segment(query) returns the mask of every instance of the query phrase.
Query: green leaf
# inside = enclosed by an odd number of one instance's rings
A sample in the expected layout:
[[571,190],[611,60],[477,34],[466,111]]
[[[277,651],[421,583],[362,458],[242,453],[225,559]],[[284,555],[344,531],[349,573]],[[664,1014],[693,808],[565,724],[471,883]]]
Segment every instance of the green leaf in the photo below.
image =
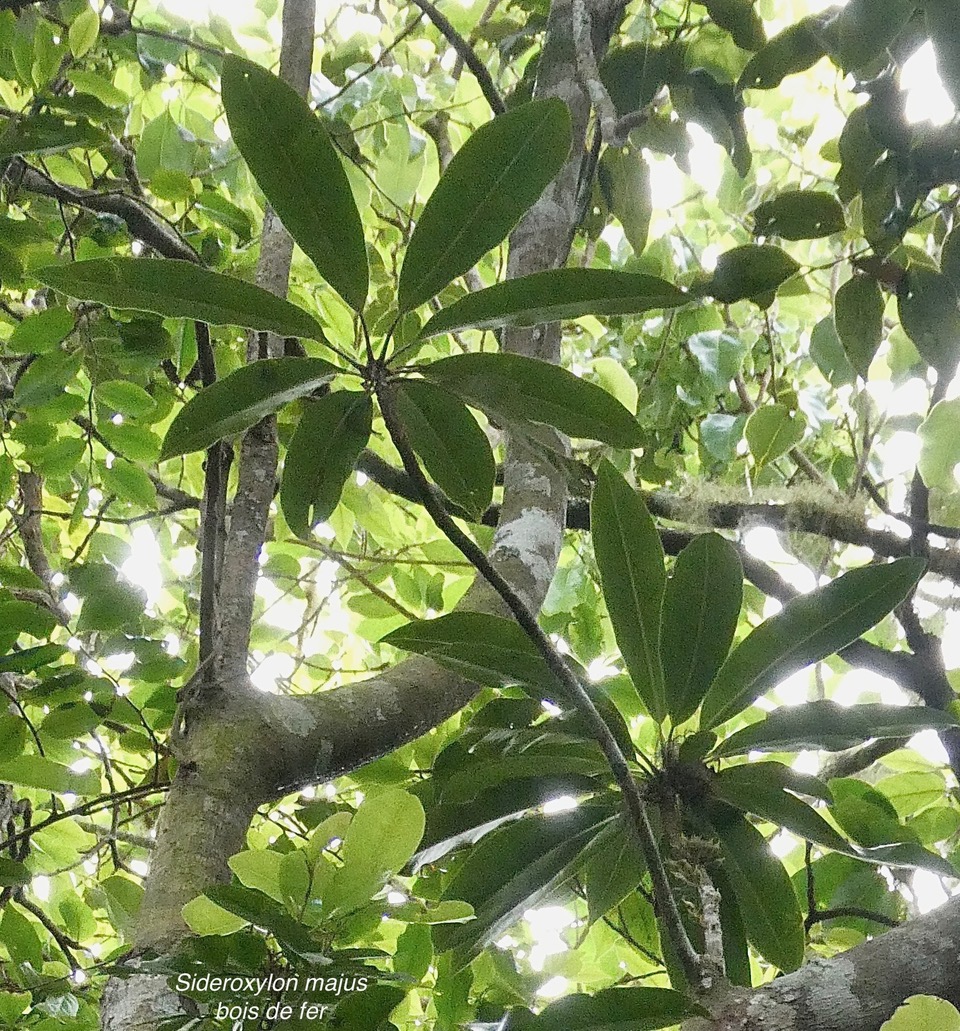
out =
[[499,687],[506,683],[520,683],[553,693],[558,690],[558,683],[528,636],[514,620],[489,614],[463,611],[451,613],[434,619],[411,622],[390,632],[380,642],[429,657],[479,684]]
[[241,433],[292,400],[308,395],[342,371],[319,358],[281,357],[258,361],[239,369],[196,394],[178,413],[169,428],[163,443],[160,460],[204,449],[226,436]]
[[698,537],[681,552],[677,559],[673,574],[666,584],[663,600],[660,644],[667,711],[676,725],[691,716],[698,707],[728,652],[733,641],[742,601],[743,570],[736,548],[718,534],[712,533]]
[[759,205],[753,212],[756,235],[777,236],[787,240],[801,240],[822,238],[842,231],[846,225],[843,209],[837,200],[831,195],[817,190],[794,190],[780,193],[773,199]]
[[880,1031],[930,1031],[934,1028],[938,1031],[960,1031],[960,1011],[946,1000],[928,995],[915,995],[907,998],[904,1004],[898,1008],[892,1017],[881,1026]]
[[465,406],[449,392],[427,381],[407,380],[397,384],[396,397],[400,416],[411,445],[432,478],[450,500],[478,518],[491,503],[496,471],[494,458],[487,436]]
[[750,59],[738,82],[739,88],[774,89],[788,76],[807,70],[825,55],[826,51],[820,36],[824,18],[820,15],[812,15],[789,27],[771,39]]
[[920,706],[894,706],[878,704],[862,704],[843,706],[828,700],[815,700],[801,705],[779,708],[761,720],[739,731],[722,741],[713,754],[720,756],[743,754],[752,751],[787,752],[809,749],[839,751],[856,746],[870,739],[893,739],[910,736],[925,729],[941,730],[957,725],[957,720],[947,713]]
[[954,285],[948,276],[920,265],[911,265],[898,290],[898,311],[903,328],[915,345],[922,358],[942,376],[949,378],[955,373],[960,352],[960,306]]
[[4,857],[0,857],[0,886],[5,887],[19,886],[29,884],[32,879],[33,875],[23,863]]
[[468,923],[439,925],[433,928],[435,946],[441,951],[455,950],[459,961],[469,960],[487,944],[498,939],[525,911],[555,897],[576,872],[583,858],[582,852],[611,818],[609,807],[581,806],[574,810],[545,817],[539,814],[526,817],[493,832],[472,849],[444,888],[443,899],[460,899],[473,906],[476,919]]
[[26,318],[16,325],[6,345],[11,352],[21,354],[41,354],[52,350],[72,332],[75,326],[74,315],[64,307],[52,307]]
[[17,992],[5,991],[0,993],[0,1018],[5,1026],[13,1028],[21,1025],[21,1018],[31,1003],[32,999],[30,992]]
[[43,949],[33,921],[26,917],[12,902],[8,902],[4,909],[2,919],[0,919],[0,938],[15,965],[28,964],[38,973],[43,967]]
[[709,1015],[708,1011],[681,993],[671,989],[639,987],[608,988],[591,995],[576,994],[564,997],[550,1004],[532,1022],[522,1024],[523,1031],[625,1031],[654,1031],[675,1026],[689,1017]]
[[874,0],[850,0],[839,13],[836,27],[837,49],[842,69],[847,72],[864,67],[881,55],[898,37],[918,6],[915,0],[883,0],[882,4]]
[[47,266],[31,273],[42,283],[68,296],[117,308],[145,311],[173,318],[186,318],[216,325],[232,325],[289,336],[323,340],[323,332],[314,318],[302,309],[252,284],[207,270],[183,260],[112,257],[86,260],[60,266]]
[[960,10],[952,0],[923,0],[922,5],[925,13],[927,28],[937,57],[937,67],[945,88],[956,106],[960,108]]
[[221,77],[223,102],[233,139],[265,195],[291,235],[323,276],[355,311],[363,310],[368,290],[368,265],[362,225],[344,168],[325,128],[303,98],[281,79],[250,61],[229,54],[224,60]]
[[270,849],[244,850],[230,857],[227,862],[230,868],[244,886],[260,891],[279,902],[283,901],[279,880],[280,868],[283,857],[280,853]]
[[494,419],[508,424],[534,422],[545,423],[572,437],[598,440],[612,446],[630,448],[638,446],[642,440],[640,428],[634,416],[602,388],[548,362],[513,354],[497,353],[466,353],[417,367],[424,377],[457,395],[469,404],[484,411]]
[[747,51],[756,51],[763,47],[766,42],[766,36],[761,19],[754,7],[755,0],[704,0],[704,5],[715,24],[729,32],[737,46]]
[[620,222],[627,240],[637,255],[642,253],[646,245],[652,213],[652,200],[649,168],[640,151],[632,149],[607,148],[602,155],[598,169],[598,180],[611,214]]
[[248,921],[220,907],[202,894],[182,907],[181,914],[188,927],[195,933],[202,936],[217,935],[223,936],[232,934],[246,926]]
[[824,587],[789,601],[781,612],[767,620],[749,634],[729,656],[707,693],[702,706],[701,728],[717,727],[791,674],[834,653],[859,637],[898,605],[913,588],[925,570],[925,560],[909,557],[882,564],[851,570]]
[[502,241],[565,163],[571,147],[571,119],[565,103],[556,97],[529,102],[498,116],[477,130],[452,159],[423,209],[410,240],[400,274],[398,294],[399,309],[405,313],[429,300],[454,279],[473,267],[484,254]]
[[734,807],[785,828],[804,840],[816,843],[837,851],[848,853],[854,851],[853,847],[813,808],[790,791],[792,784],[789,768],[775,762],[751,762],[721,770],[712,782],[712,789],[716,796]]
[[340,852],[342,864],[324,889],[322,903],[327,913],[345,913],[365,903],[382,889],[388,878],[401,870],[414,855],[425,830],[425,817],[422,803],[413,795],[400,789],[391,789],[366,797],[346,830]]
[[64,645],[52,644],[47,644],[29,648],[21,649],[0,657],[0,672],[28,673],[55,661],[67,653],[68,649]]
[[631,414],[636,412],[639,396],[639,388],[623,365],[615,359],[609,356],[601,356],[593,361],[592,365],[593,371],[602,387],[616,398]]
[[818,322],[811,332],[810,339],[810,355],[827,381],[834,387],[854,383],[857,373],[850,361],[839,337],[834,319],[828,316]]
[[100,18],[98,12],[90,6],[85,6],[71,23],[68,33],[68,42],[74,57],[79,58],[88,52],[96,42],[100,29]]
[[702,291],[725,303],[732,303],[745,299],[758,299],[774,291],[784,282],[797,273],[800,267],[798,263],[781,249],[771,245],[743,245],[726,252],[719,257],[711,280],[702,287]]
[[600,76],[610,95],[619,118],[647,107],[664,85],[682,74],[684,50],[682,45],[670,44],[663,47],[656,47],[647,42],[633,42],[620,47],[610,49],[600,64]]
[[712,817],[711,821],[721,845],[723,869],[735,894],[749,941],[766,960],[785,972],[797,969],[802,963],[805,943],[803,922],[797,898],[789,877],[781,862],[772,854],[764,837],[753,825],[739,815],[730,819],[730,810],[724,809],[722,817]]
[[960,463],[960,436],[956,431],[960,418],[960,399],[937,402],[917,431],[921,446],[918,469],[925,484],[952,493],[957,491],[959,485],[953,469]]
[[600,269],[554,269],[511,279],[471,294],[444,308],[429,320],[419,334],[423,338],[470,328],[489,329],[507,326],[523,327],[576,318],[590,314],[599,316],[643,313],[655,309],[680,307],[694,298],[657,276]]
[[620,817],[601,831],[596,837],[581,875],[588,906],[589,922],[594,923],[620,904],[624,899],[638,888],[647,869],[645,861],[633,835],[624,824],[624,819]]
[[0,601],[0,632],[5,633],[8,628],[15,631],[13,639],[23,632],[39,639],[47,638],[57,626],[57,621],[48,609],[29,601]]
[[373,404],[369,394],[357,391],[337,391],[305,404],[297,429],[289,445],[284,463],[280,493],[281,508],[291,530],[300,538],[309,538],[313,526],[328,519],[338,505],[344,485],[354,469],[361,452],[368,442],[372,427]]
[[0,763],[0,780],[5,783],[61,794],[96,795],[100,788],[100,777],[96,770],[81,774],[75,773],[62,765],[40,756],[32,755],[21,755],[15,758]]
[[883,327],[884,299],[876,281],[868,276],[857,273],[839,288],[835,296],[834,317],[837,333],[851,365],[863,379],[867,380],[870,365],[882,341]]
[[697,361],[703,374],[718,393],[726,390],[730,383],[741,371],[748,348],[742,340],[728,333],[717,330],[706,330],[689,336],[686,345]]
[[148,415],[156,408],[156,401],[144,388],[135,383],[125,380],[109,380],[96,385],[94,393],[98,401],[107,405],[118,413],[136,418]]
[[657,529],[639,493],[633,490],[610,463],[604,460],[600,466],[591,504],[591,527],[593,544],[604,596],[618,645],[636,689],[653,717],[661,722],[667,714],[663,672],[659,648],[661,609],[665,583],[664,552]]
[[805,416],[799,412],[792,414],[785,405],[763,405],[750,415],[745,426],[744,434],[758,469],[762,468],[788,452],[802,440],[806,424]]

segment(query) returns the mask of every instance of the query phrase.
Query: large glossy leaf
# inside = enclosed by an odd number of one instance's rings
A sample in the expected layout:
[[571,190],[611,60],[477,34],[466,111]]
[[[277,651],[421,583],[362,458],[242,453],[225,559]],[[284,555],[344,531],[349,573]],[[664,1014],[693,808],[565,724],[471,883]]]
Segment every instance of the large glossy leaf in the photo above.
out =
[[449,499],[475,516],[480,516],[491,503],[496,471],[495,462],[488,438],[464,404],[448,391],[422,380],[407,380],[397,385],[396,394],[399,413],[411,445],[433,479]]
[[260,187],[290,233],[322,275],[356,311],[363,309],[368,289],[368,267],[362,225],[347,177],[328,133],[302,97],[284,81],[250,61],[229,54],[224,60],[222,71],[223,102],[233,138]]
[[444,889],[443,899],[461,899],[473,906],[477,918],[470,923],[441,925],[434,928],[434,942],[440,951],[455,950],[460,961],[466,961],[486,945],[500,937],[525,911],[554,897],[578,870],[584,850],[613,816],[608,806],[582,806],[574,810],[547,817],[532,814],[489,835],[472,850]]
[[660,643],[667,711],[675,723],[683,722],[696,710],[727,654],[734,638],[742,600],[743,571],[736,548],[718,534],[712,533],[698,537],[680,553],[671,577],[666,584],[663,601]]
[[608,461],[604,461],[600,467],[591,503],[591,533],[605,600],[619,648],[638,692],[654,718],[661,721],[667,713],[664,683],[659,647],[661,608],[665,582],[664,553],[658,532],[643,500]]
[[598,440],[616,447],[638,447],[642,439],[639,426],[634,416],[615,398],[602,388],[550,363],[519,355],[498,353],[467,353],[417,367],[424,377],[456,394],[466,402],[507,423],[546,423],[573,437]]
[[720,771],[712,783],[712,789],[718,797],[741,811],[751,813],[789,830],[803,839],[843,852],[851,851],[853,847],[814,809],[790,791],[792,783],[789,768],[774,762],[754,762],[726,768]]
[[151,312],[166,317],[191,319],[214,325],[234,325],[255,330],[269,331],[284,336],[324,339],[322,330],[314,318],[304,310],[252,284],[213,272],[184,260],[110,257],[45,267],[31,273],[39,281],[68,296],[117,308]]
[[372,401],[368,393],[356,391],[337,391],[307,404],[288,448],[281,481],[280,502],[285,518],[292,531],[302,538],[309,536],[312,526],[329,518],[338,504],[344,486],[370,436],[373,410]]
[[780,613],[764,622],[742,641],[727,659],[707,693],[703,703],[701,722],[703,728],[715,727],[737,713],[789,675],[841,649],[873,626],[905,598],[924,572],[925,561],[910,556],[890,563],[852,570],[822,588],[789,601]]
[[853,747],[873,738],[883,739],[908,737],[924,729],[938,730],[956,726],[957,720],[947,713],[920,706],[896,706],[877,704],[863,704],[844,706],[828,700],[816,700],[801,705],[779,708],[765,718],[737,732],[723,741],[715,751],[716,756],[743,754],[752,751],[786,752],[809,748],[838,751]]
[[554,269],[512,279],[468,295],[434,315],[421,330],[420,336],[424,338],[468,328],[490,329],[506,326],[524,327],[589,315],[612,315],[635,314],[657,309],[679,307],[693,299],[688,294],[664,280],[652,275],[597,269]]
[[571,120],[566,104],[556,97],[529,102],[497,117],[475,132],[450,162],[420,215],[408,246],[399,278],[398,298],[401,311],[408,311],[426,302],[458,276],[469,270],[485,253],[502,241],[562,167],[571,147]]
[[160,458],[164,459],[203,449],[225,436],[241,433],[288,402],[311,393],[341,371],[323,360],[315,358],[282,357],[258,361],[239,369],[196,394],[178,413],[167,431]]
[[559,684],[528,637],[515,621],[489,614],[472,612],[456,612],[434,619],[411,622],[387,634],[381,641],[394,647],[426,656],[460,673],[476,683],[492,686],[501,686],[506,683],[519,683],[556,693]]
[[581,875],[588,906],[589,921],[594,923],[617,906],[640,885],[647,868],[644,858],[634,836],[625,825],[622,815],[617,820],[605,827],[596,838]]
[[705,1009],[683,994],[675,990],[634,986],[605,989],[592,995],[569,995],[551,1004],[531,1022],[521,1024],[522,1031],[623,1031],[653,1031],[673,1027],[689,1017],[710,1015]]
[[724,809],[722,816],[711,821],[721,845],[723,869],[735,894],[748,938],[761,955],[784,972],[795,970],[802,963],[804,948],[804,928],[798,901],[788,874],[780,861],[772,853],[762,834],[749,822],[738,815],[731,818],[729,810]]

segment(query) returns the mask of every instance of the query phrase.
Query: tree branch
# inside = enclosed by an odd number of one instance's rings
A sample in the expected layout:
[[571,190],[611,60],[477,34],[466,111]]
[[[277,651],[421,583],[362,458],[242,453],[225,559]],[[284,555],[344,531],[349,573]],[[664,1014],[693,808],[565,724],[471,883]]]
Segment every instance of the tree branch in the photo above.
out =
[[835,1031],[846,1028],[862,1031],[878,1031],[907,997],[917,994],[933,994],[955,1005],[960,1004],[960,964],[956,963],[960,946],[960,897],[954,897],[937,909],[831,959],[815,959],[793,973],[774,980],[752,991],[737,989],[717,997],[715,1003],[704,1002],[714,1015],[711,1020],[697,1018],[683,1023],[683,1031],[800,1031]]
[[488,70],[470,45],[430,0],[411,0],[419,9],[423,11],[474,75],[482,92],[494,114],[502,114],[506,109],[502,98]]
[[24,189],[30,192],[49,197],[69,205],[115,216],[124,222],[133,236],[147,245],[164,257],[199,262],[197,254],[176,230],[144,202],[122,193],[100,193],[96,191],[67,186],[54,180],[45,173],[31,167],[20,157],[12,157],[8,166],[8,175]]

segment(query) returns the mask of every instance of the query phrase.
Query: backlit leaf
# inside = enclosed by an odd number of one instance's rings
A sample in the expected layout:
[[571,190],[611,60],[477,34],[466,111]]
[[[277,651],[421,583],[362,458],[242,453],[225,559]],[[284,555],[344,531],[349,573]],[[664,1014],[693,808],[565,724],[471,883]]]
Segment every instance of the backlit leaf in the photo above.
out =
[[558,682],[527,635],[515,621],[487,613],[453,612],[435,619],[417,621],[398,628],[381,639],[383,643],[429,657],[478,683],[494,686],[510,683],[526,684],[556,694]]
[[842,285],[836,293],[834,307],[834,317],[837,333],[850,363],[862,378],[867,379],[870,366],[882,340],[883,326],[884,298],[876,281],[865,275],[857,274]]
[[496,470],[490,443],[474,417],[460,401],[448,391],[422,380],[406,380],[397,385],[396,394],[398,409],[411,445],[432,478],[449,499],[475,516],[482,514],[491,502]]
[[701,722],[703,729],[718,726],[793,673],[834,653],[857,638],[895,608],[916,584],[925,569],[925,560],[910,557],[852,570],[813,592],[791,599],[778,614],[765,621],[743,640],[729,656],[708,691],[703,703]]
[[667,710],[675,724],[684,721],[696,710],[727,654],[732,643],[741,606],[743,571],[736,548],[717,533],[699,536],[678,555],[673,574],[666,584],[663,601],[660,643]]

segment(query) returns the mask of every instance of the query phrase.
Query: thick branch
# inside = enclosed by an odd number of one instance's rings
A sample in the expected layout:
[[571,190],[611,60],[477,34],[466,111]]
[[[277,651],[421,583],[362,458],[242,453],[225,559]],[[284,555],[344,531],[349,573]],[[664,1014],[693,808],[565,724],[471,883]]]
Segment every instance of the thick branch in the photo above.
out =
[[777,979],[752,992],[738,991],[715,1007],[705,1003],[714,1014],[713,1020],[696,1019],[683,1024],[683,1031],[867,1031],[877,1031],[905,999],[916,994],[933,994],[956,1005],[960,1002],[960,898],[953,898],[937,909],[834,958],[814,960],[792,974]]

